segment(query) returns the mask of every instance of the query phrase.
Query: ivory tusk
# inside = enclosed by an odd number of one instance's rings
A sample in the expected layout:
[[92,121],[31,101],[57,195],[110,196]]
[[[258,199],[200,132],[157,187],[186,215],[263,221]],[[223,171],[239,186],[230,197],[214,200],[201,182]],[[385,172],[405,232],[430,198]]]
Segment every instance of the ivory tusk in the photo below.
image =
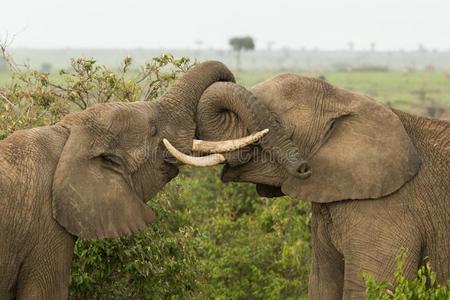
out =
[[223,141],[215,141],[193,140],[192,150],[197,152],[208,153],[217,153],[233,151],[251,144],[259,140],[269,132],[269,129],[265,129],[255,133],[248,136],[236,139]]
[[205,167],[214,166],[219,164],[225,162],[225,157],[221,154],[212,154],[207,156],[199,157],[190,156],[183,153],[178,150],[173,146],[171,144],[167,139],[163,139],[163,142],[168,151],[178,160],[185,164],[197,167]]

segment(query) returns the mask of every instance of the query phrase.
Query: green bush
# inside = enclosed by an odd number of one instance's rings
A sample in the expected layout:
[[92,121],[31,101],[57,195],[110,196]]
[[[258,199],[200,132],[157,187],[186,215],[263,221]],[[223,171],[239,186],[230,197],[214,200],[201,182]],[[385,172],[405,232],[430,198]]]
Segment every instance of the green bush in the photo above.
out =
[[401,250],[396,259],[396,269],[394,273],[394,282],[390,284],[383,282],[377,282],[374,277],[367,273],[363,273],[367,293],[369,300],[374,300],[378,299],[385,300],[450,300],[450,280],[448,280],[446,285],[439,285],[436,281],[436,274],[432,271],[430,262],[426,261],[424,265],[419,268],[416,278],[409,280],[404,276],[403,271],[406,261],[408,255],[406,250]]
[[[138,234],[126,238],[95,241],[79,239],[76,244],[70,282],[70,298],[77,299],[297,299],[306,294],[309,263],[309,204],[291,201],[288,197],[271,201],[257,196],[251,184],[222,184],[219,179],[218,169],[186,169],[149,203],[157,215],[157,222]],[[12,80],[5,86],[0,86],[0,140],[16,130],[53,124],[70,112],[84,109],[96,103],[116,101],[150,101],[162,94],[174,79],[192,65],[187,58],[174,59],[171,55],[160,55],[140,69],[131,69],[131,59],[126,57],[120,70],[111,70],[99,65],[92,58],[72,60],[71,67],[55,75],[17,67],[7,57],[13,76]]]
[[210,297],[216,299],[298,299],[307,293],[308,273],[310,265],[309,227],[310,215],[309,203],[301,202],[294,202],[288,197],[271,200],[257,196],[254,186],[250,184],[222,184],[219,179],[218,170],[205,169],[203,170],[189,170],[188,175],[194,171],[196,176],[183,176],[178,180],[184,187],[179,197],[188,206],[194,224],[204,236],[199,241],[198,253],[207,274],[207,292]]
[[172,55],[164,54],[154,58],[144,66],[137,70],[129,70],[133,60],[128,57],[123,60],[121,69],[114,71],[97,64],[93,58],[72,59],[70,70],[60,70],[57,76],[42,72],[16,66],[8,56],[4,59],[9,63],[12,73],[12,82],[0,88],[0,139],[4,138],[15,130],[52,124],[58,121],[67,113],[78,110],[82,110],[97,103],[114,102],[130,102],[140,100],[149,101],[161,95],[179,74],[192,66],[188,58],[175,59]]
[[180,198],[176,196],[180,193],[181,188],[175,181],[158,196],[157,200],[149,203],[157,215],[157,221],[146,229],[135,235],[118,239],[110,239],[97,241],[83,240],[78,240],[75,249],[75,258],[71,274],[71,298],[76,299],[200,299],[206,298],[204,294],[206,280],[204,264],[197,254],[201,237],[197,229],[189,225],[191,222],[185,208],[181,208]]

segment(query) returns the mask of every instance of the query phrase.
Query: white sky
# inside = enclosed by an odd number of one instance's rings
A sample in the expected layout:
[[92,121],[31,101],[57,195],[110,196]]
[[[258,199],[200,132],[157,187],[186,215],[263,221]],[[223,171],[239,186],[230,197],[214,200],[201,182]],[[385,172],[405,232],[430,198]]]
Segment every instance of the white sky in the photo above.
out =
[[13,46],[20,47],[59,48],[64,47],[79,48],[83,47],[98,48],[192,48],[197,47],[196,41],[203,41],[201,48],[228,48],[228,38],[237,35],[249,35],[255,38],[257,48],[265,48],[270,40],[275,42],[274,47],[337,49],[347,48],[348,41],[352,41],[357,49],[368,49],[371,42],[376,42],[376,49],[417,49],[419,43],[423,43],[428,49],[450,50],[450,0],[265,0],[155,0],[0,0],[0,37],[4,38],[6,34],[17,34]]

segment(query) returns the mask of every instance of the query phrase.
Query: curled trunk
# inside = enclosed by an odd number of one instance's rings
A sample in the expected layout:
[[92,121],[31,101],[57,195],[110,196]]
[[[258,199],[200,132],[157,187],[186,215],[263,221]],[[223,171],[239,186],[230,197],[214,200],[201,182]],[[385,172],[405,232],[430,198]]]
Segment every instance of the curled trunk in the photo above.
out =
[[170,87],[165,94],[160,97],[157,101],[159,110],[156,114],[162,119],[161,123],[165,125],[161,134],[163,138],[168,138],[180,149],[187,152],[191,151],[192,141],[195,135],[195,118],[199,99],[205,90],[212,84],[219,81],[230,81],[234,82],[234,76],[223,63],[216,61],[206,61],[195,66],[189,70]]
[[189,113],[195,112],[198,101],[208,86],[217,81],[229,81],[234,82],[235,80],[233,75],[223,63],[216,61],[206,61],[195,66],[187,72],[173,84],[161,98],[161,100],[171,103],[173,105],[182,105],[183,108],[188,109]]
[[[197,119],[198,134],[202,139],[209,140],[235,139],[267,128],[270,130],[265,137],[261,139],[260,144],[263,150],[267,152],[265,157],[259,159],[273,159],[284,166],[291,175],[298,177],[309,176],[309,168],[306,162],[302,158],[298,149],[290,139],[284,129],[274,115],[268,110],[264,104],[260,101],[249,91],[243,87],[234,83],[226,82],[219,82],[212,85],[205,91],[200,100],[198,108]],[[245,162],[239,153],[228,153],[224,155],[230,164],[238,165]]]

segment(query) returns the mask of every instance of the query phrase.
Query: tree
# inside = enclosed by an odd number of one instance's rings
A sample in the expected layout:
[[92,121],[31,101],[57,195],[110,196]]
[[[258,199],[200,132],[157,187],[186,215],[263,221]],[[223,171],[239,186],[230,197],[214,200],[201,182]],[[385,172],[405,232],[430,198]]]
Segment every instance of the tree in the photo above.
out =
[[242,50],[254,50],[255,46],[253,38],[249,36],[244,36],[246,37],[234,37],[229,40],[229,45],[232,47],[236,54],[236,68],[239,73],[240,70],[240,64],[241,62],[240,58]]

